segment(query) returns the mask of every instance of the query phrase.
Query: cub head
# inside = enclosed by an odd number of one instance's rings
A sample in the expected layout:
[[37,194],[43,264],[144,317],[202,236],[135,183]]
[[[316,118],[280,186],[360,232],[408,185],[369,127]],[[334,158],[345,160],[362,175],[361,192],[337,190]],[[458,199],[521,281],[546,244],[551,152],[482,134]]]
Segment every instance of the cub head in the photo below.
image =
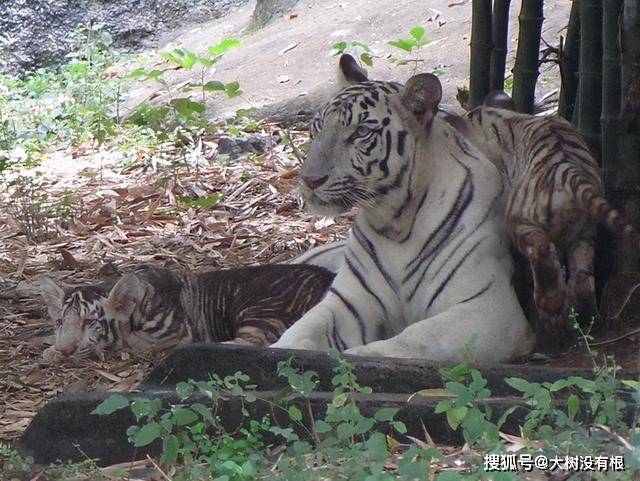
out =
[[113,344],[114,340],[103,310],[102,305],[108,294],[108,287],[102,285],[88,286],[69,289],[61,289],[52,279],[45,278],[40,281],[41,294],[46,304],[49,315],[55,324],[55,350],[66,357],[72,356],[80,358],[85,358],[109,350]]
[[416,138],[427,131],[436,112],[442,96],[442,89],[438,78],[431,74],[420,74],[411,78],[405,86],[392,82],[367,81],[365,75],[353,69],[354,60],[349,56],[343,56],[340,65],[343,75],[356,83],[343,89],[326,104],[312,122],[310,132],[312,140],[309,153],[300,171],[302,195],[312,210],[320,214],[335,215],[357,206],[374,208],[381,203],[385,194],[402,183],[403,176],[408,175],[408,164],[412,161]]

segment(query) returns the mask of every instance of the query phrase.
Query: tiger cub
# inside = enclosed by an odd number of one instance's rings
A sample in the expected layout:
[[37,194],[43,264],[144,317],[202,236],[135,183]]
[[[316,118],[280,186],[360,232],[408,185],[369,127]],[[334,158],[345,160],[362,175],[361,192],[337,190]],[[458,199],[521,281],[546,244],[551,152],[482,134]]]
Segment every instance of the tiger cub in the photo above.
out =
[[596,227],[599,222],[605,223],[614,234],[626,237],[633,229],[624,222],[621,215],[610,207],[604,196],[604,188],[600,169],[581,135],[566,121],[558,116],[539,117],[506,110],[513,108],[510,97],[502,92],[492,92],[483,106],[468,112],[463,119],[450,119],[454,125],[498,167],[509,194],[506,212],[506,221],[511,239],[517,250],[527,258],[531,268],[534,286],[533,299],[540,319],[546,328],[565,330],[571,327],[569,316],[570,308],[575,308],[582,320],[589,320],[597,313],[593,267]]
[[83,358],[95,354],[124,350],[161,350],[188,343],[230,341],[240,344],[259,346],[268,345],[278,340],[282,332],[322,299],[334,278],[334,274],[320,267],[301,265],[270,265],[197,273],[175,272],[162,268],[149,267],[125,275],[115,283],[81,287],[65,291],[48,278],[41,280],[41,291],[51,317],[56,323],[56,339],[54,349],[49,349],[44,357],[55,358],[57,353],[65,357],[71,356]]

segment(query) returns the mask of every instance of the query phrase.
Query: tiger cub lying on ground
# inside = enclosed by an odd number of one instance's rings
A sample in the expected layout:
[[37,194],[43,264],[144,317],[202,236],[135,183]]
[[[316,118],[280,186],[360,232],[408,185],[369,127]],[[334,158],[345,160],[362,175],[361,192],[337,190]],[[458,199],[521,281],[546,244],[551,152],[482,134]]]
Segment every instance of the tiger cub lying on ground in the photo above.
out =
[[41,280],[41,291],[51,317],[56,323],[56,345],[47,351],[46,357],[55,358],[57,352],[63,356],[86,357],[91,355],[128,349],[137,351],[167,349],[179,344],[230,341],[241,344],[261,346],[275,342],[286,329],[323,298],[335,275],[320,267],[300,265],[270,265],[197,273],[175,272],[166,269],[150,267],[125,275],[115,283],[75,288],[65,291],[48,278]]
[[[534,287],[534,301],[539,317],[545,326],[567,331],[572,328],[569,316],[572,306],[579,314],[581,319],[588,322],[597,313],[593,267],[596,227],[599,222],[604,222],[615,235],[622,236],[630,234],[633,230],[616,210],[611,209],[604,196],[604,188],[600,169],[582,137],[569,122],[557,116],[538,117],[505,110],[511,107],[510,98],[502,92],[494,92],[488,97],[486,105],[470,111],[462,121],[453,120],[453,124],[499,168],[509,194],[506,212],[506,222],[512,242],[530,263]],[[563,265],[567,264],[566,281]]]
[[427,73],[412,77],[404,87],[396,83],[367,81],[360,76],[352,77],[358,84],[346,88],[328,102],[311,124],[312,143],[300,173],[303,198],[318,213],[334,215],[357,205],[359,210],[349,235],[338,274],[326,297],[283,334],[274,347],[324,350],[331,346],[350,354],[455,361],[470,358],[481,363],[508,361],[528,355],[535,341],[510,283],[513,269],[503,217],[504,194],[498,169],[437,114],[442,92],[438,78]]

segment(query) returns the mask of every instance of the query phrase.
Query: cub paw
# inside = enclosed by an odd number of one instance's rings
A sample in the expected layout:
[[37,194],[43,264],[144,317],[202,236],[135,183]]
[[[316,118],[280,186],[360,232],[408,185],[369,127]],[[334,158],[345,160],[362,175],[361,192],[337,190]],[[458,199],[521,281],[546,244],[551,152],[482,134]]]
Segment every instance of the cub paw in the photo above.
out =
[[42,356],[43,361],[50,363],[56,363],[60,362],[65,358],[62,354],[56,350],[54,346],[51,346],[44,350]]

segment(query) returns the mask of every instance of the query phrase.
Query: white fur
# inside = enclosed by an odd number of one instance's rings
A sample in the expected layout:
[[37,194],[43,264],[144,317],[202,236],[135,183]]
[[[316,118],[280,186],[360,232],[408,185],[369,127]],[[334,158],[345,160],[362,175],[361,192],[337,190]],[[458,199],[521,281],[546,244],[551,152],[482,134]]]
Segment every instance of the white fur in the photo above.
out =
[[[357,239],[353,228],[347,241],[346,257],[365,279],[370,291],[366,290],[351,270],[343,263],[332,286],[352,306],[351,310],[334,291],[290,328],[273,347],[325,350],[330,347],[333,332],[337,332],[347,348],[347,354],[409,358],[424,358],[439,361],[471,360],[480,363],[504,362],[526,356],[533,348],[534,338],[511,285],[513,266],[503,219],[504,207],[501,180],[496,168],[479,152],[469,145],[470,156],[456,144],[457,131],[436,116],[430,123],[430,135],[424,135],[397,99],[393,104],[395,121],[410,132],[404,157],[416,156],[413,160],[412,188],[415,202],[399,220],[393,217],[393,209],[406,197],[406,189],[385,195],[376,205],[361,205],[354,225],[372,243],[387,274],[386,281],[372,257]],[[415,282],[404,282],[408,266],[448,215],[464,178],[464,167],[471,170],[474,188],[473,199],[437,256],[426,270],[424,281],[412,299],[407,299]],[[375,233],[386,226],[399,233],[398,240],[413,226],[412,236],[404,242]],[[459,268],[431,305],[427,305],[446,278],[460,262]],[[428,188],[426,200],[419,209],[417,200]],[[485,292],[470,300],[481,288],[490,284]],[[366,339],[362,339],[361,321],[365,324]],[[332,162],[339,165],[340,160],[332,157]]]

